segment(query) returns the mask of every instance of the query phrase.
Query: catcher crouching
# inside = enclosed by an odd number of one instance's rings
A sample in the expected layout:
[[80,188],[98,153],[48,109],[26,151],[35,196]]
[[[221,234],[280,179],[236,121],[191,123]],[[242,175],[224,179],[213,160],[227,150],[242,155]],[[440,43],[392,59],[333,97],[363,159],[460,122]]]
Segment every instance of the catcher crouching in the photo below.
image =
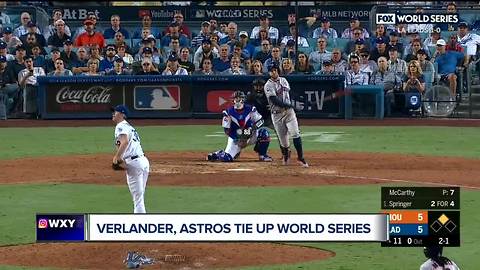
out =
[[207,159],[209,161],[214,161],[231,162],[238,158],[242,149],[250,145],[254,145],[254,151],[258,153],[259,159],[260,161],[269,162],[274,161],[267,153],[270,141],[270,136],[268,130],[262,127],[264,122],[261,115],[260,115],[255,107],[244,103],[247,96],[241,91],[236,91],[233,96],[233,101],[234,105],[223,111],[223,115],[222,126],[228,138],[225,150],[219,150],[208,154]]

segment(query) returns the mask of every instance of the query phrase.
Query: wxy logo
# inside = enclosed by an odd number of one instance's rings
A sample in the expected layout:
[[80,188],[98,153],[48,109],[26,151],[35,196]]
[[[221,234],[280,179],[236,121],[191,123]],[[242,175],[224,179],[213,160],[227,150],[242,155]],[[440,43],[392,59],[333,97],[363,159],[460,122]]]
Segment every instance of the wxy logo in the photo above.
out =
[[39,219],[38,224],[38,228],[40,229],[55,228],[73,228],[76,220],[74,219]]

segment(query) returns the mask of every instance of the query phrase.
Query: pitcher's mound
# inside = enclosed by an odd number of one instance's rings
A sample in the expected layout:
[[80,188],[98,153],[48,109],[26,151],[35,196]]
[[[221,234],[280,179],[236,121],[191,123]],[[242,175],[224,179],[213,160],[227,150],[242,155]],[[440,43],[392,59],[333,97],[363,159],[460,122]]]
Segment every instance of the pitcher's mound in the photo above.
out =
[[0,247],[0,265],[7,265],[85,269],[126,269],[123,263],[128,251],[136,251],[150,258],[154,258],[156,262],[152,265],[144,265],[144,269],[180,269],[184,270],[221,268],[247,266],[295,264],[309,261],[322,260],[334,256],[333,252],[312,248],[293,245],[258,243],[63,243],[48,243]]

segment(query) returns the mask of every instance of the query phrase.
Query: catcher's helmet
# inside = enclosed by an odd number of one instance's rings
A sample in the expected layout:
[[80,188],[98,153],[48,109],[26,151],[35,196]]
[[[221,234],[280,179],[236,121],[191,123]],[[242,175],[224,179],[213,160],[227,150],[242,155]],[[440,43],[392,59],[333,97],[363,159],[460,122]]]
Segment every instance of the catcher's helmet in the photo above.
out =
[[245,92],[244,94],[242,91],[235,91],[233,95],[233,99],[241,98],[244,99],[246,98]]
[[441,256],[443,251],[443,246],[438,245],[434,245],[432,246],[424,247],[424,255],[428,258],[437,258]]

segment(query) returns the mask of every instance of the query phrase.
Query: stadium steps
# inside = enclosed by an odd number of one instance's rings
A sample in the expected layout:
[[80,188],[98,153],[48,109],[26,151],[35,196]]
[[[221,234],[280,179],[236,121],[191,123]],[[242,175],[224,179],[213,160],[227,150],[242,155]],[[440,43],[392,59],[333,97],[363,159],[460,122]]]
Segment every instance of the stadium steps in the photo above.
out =
[[[472,113],[471,117],[474,118],[480,118],[480,85],[474,85],[471,89],[472,93],[471,97],[472,107]],[[470,106],[469,102],[467,97],[467,99],[463,99],[457,106],[454,114],[453,117],[465,118],[469,118],[470,116]]]

